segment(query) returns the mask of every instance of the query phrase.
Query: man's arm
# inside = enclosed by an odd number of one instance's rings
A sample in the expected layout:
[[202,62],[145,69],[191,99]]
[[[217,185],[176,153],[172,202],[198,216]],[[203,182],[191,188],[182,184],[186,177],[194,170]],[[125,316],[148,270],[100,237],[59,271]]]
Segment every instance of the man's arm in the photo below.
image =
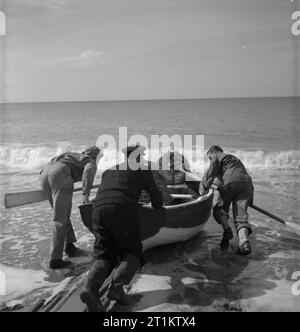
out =
[[89,197],[91,189],[93,185],[94,180],[97,170],[97,165],[95,161],[90,161],[85,165],[82,177],[83,196],[84,196],[83,202],[85,203],[89,203]]
[[182,155],[183,170],[189,172],[191,171],[191,167],[189,161],[183,156]]
[[211,186],[213,183],[214,179],[220,175],[220,170],[219,161],[217,157],[216,156],[212,158],[209,168],[205,174],[202,179],[202,184],[204,188],[204,189],[208,190]]
[[142,175],[143,185],[143,189],[144,189],[149,193],[152,206],[155,208],[160,208],[164,205],[163,204],[161,193],[157,187],[154,177],[153,173],[150,171],[141,171]]

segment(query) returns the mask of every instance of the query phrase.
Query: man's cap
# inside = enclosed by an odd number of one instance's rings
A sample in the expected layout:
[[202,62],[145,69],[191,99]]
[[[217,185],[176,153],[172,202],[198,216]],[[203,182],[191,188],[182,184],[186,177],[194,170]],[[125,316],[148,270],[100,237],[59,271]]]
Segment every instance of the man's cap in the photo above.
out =
[[174,153],[178,152],[175,148],[169,147],[167,151],[166,150],[167,155],[169,153]]
[[214,146],[211,146],[207,152],[207,154],[217,152],[222,152],[222,153],[224,152],[222,148],[221,147],[217,145],[212,145]]
[[88,148],[82,153],[86,156],[89,157],[96,158],[101,151],[97,146],[92,146]]
[[137,150],[141,153],[145,151],[146,149],[145,147],[138,144],[134,145],[130,145],[126,147],[123,149],[122,150],[123,153],[128,155],[128,154],[132,153],[132,152]]

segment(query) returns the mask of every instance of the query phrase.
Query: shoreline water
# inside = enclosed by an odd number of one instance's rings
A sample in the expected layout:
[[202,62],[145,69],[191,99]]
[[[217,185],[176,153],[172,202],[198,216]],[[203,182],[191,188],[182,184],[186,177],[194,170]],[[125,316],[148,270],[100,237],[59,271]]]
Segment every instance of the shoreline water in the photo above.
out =
[[[292,273],[300,269],[300,237],[288,228],[258,213],[250,210],[250,221],[255,229],[251,240],[253,245],[253,254],[246,258],[234,254],[237,245],[235,239],[228,253],[221,252],[219,245],[222,232],[211,216],[204,232],[186,242],[150,249],[146,254],[148,262],[139,274],[142,278],[137,280],[133,287],[133,292],[139,301],[129,308],[120,308],[125,311],[227,311],[278,311],[299,311],[300,296],[292,295],[291,290],[294,283],[292,279]],[[24,307],[18,310],[28,310],[41,297],[49,297],[56,288],[62,286],[68,277],[74,276],[73,282],[79,282],[82,275],[87,271],[90,259],[87,257],[84,264],[80,263],[73,271],[58,273],[45,272],[46,257],[49,245],[49,239],[41,239],[38,251],[45,253],[40,256],[40,266],[36,265],[35,271],[30,273],[28,261],[20,271],[18,279],[17,270],[13,269],[13,280],[24,280],[24,274],[29,273],[31,277],[25,297],[13,297],[14,301],[19,299]],[[77,216],[72,219],[79,242],[79,246],[92,253],[93,236],[85,231],[75,209],[72,214]],[[256,198],[258,202],[271,211],[276,211],[276,202],[271,203],[262,191],[258,191]],[[77,294],[74,298],[59,310],[65,311],[83,309]],[[168,289],[164,290],[149,286],[163,283],[166,277],[170,278],[168,284]],[[39,203],[41,207],[45,207],[47,202]],[[278,300],[281,296],[285,296],[284,302]],[[51,228],[49,223],[48,237],[51,233]],[[64,291],[70,290],[72,283]],[[146,277],[148,282],[144,283]]]

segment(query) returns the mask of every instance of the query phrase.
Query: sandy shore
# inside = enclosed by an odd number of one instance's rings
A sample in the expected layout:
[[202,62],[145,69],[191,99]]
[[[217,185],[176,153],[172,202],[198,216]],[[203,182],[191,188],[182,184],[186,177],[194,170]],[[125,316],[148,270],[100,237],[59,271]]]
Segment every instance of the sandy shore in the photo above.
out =
[[[251,211],[251,221],[254,231],[251,237],[253,252],[249,257],[243,257],[235,254],[237,247],[237,238],[233,240],[230,249],[224,252],[220,250],[219,244],[221,237],[221,230],[211,216],[204,231],[189,241],[152,249],[146,252],[147,263],[135,278],[129,290],[129,296],[133,302],[132,306],[115,308],[120,311],[159,311],[180,312],[225,311],[300,311],[300,285],[296,285],[296,271],[300,271],[300,234],[296,234],[289,228],[264,217],[258,213]],[[16,305],[16,311],[28,311],[41,299],[49,298],[52,293],[61,295],[56,304],[50,311],[83,311],[84,307],[79,298],[80,289],[91,260],[92,236],[83,231],[78,245],[86,244],[85,248],[89,251],[86,257],[74,260],[74,268],[70,270],[56,271],[34,274],[36,283],[31,291],[21,297],[22,309]],[[22,283],[22,280],[15,280],[14,284]],[[47,282],[44,286],[41,279]],[[12,283],[14,276],[12,271]]]
[[[148,262],[136,277],[128,293],[134,305],[127,307],[117,307],[119,311],[158,311],[179,312],[224,311],[300,311],[300,295],[292,294],[292,288],[296,281],[292,279],[294,271],[300,270],[300,238],[285,228],[270,221],[270,226],[259,222],[254,227],[254,234],[252,238],[253,254],[247,258],[235,254],[237,239],[233,240],[231,248],[225,252],[220,250],[219,243],[221,235],[220,230],[211,219],[206,231],[186,243],[182,243],[149,250],[146,254]],[[79,289],[73,294],[58,311],[83,311],[84,307],[79,300]]]

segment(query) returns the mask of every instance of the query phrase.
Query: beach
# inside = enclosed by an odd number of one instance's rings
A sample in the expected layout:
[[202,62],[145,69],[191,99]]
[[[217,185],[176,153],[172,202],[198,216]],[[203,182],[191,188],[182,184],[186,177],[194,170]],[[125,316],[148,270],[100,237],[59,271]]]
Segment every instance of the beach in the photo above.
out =
[[[251,311],[299,311],[300,305],[300,298],[298,293],[293,294],[293,285],[297,282],[293,278],[293,274],[300,269],[300,234],[295,233],[294,229],[282,225],[251,210],[250,215],[254,232],[251,238],[253,246],[253,253],[248,257],[236,255],[237,245],[237,238],[234,239],[228,251],[221,251],[219,245],[221,238],[221,230],[211,216],[204,231],[186,242],[150,249],[146,253],[147,264],[139,272],[130,286],[128,296],[132,299],[133,305],[125,307],[117,307],[117,311],[132,312],[181,312],[232,311],[236,312]],[[89,265],[92,260],[92,244],[93,236],[86,231],[78,218],[73,218],[79,246],[86,250],[87,257],[73,259],[74,268],[60,271],[51,271],[46,267],[46,255],[43,264],[44,270],[5,268],[8,276],[8,290],[10,299],[14,298],[18,301],[6,303],[20,304],[16,311],[30,311],[40,299],[49,299],[59,291],[63,296],[51,310],[63,312],[73,311],[78,312],[84,311],[85,307],[79,299],[79,293],[85,279]],[[46,254],[48,241],[44,240],[38,244],[40,256],[44,249]],[[257,197],[265,196],[263,192],[257,191]],[[267,207],[274,212],[275,206],[271,204]],[[24,254],[23,258],[30,265],[30,261]],[[46,202],[40,204],[47,209]]]
[[[119,127],[127,125],[129,134],[141,133],[148,137],[154,134],[205,135],[205,149],[212,144],[221,144],[225,150],[238,156],[244,163],[253,179],[255,190],[255,204],[292,223],[300,225],[299,197],[300,191],[299,173],[300,165],[299,139],[297,131],[299,120],[299,98],[252,98],[246,99],[147,101],[127,102],[53,103],[11,104],[5,106],[1,112],[3,128],[0,145],[0,181],[2,202],[4,193],[39,189],[39,172],[53,156],[68,150],[81,151],[87,146],[95,144],[99,134],[117,135]],[[251,210],[250,221],[254,230],[252,237],[253,253],[247,258],[236,255],[237,243],[235,238],[229,251],[223,253],[219,247],[222,232],[211,216],[204,231],[187,242],[151,249],[146,252],[147,262],[128,291],[136,301],[130,308],[120,308],[125,311],[300,311],[300,295],[294,295],[296,287],[295,273],[300,270],[300,235],[293,229]],[[85,228],[80,219],[78,207],[81,202],[80,194],[74,194],[72,219],[79,246],[87,251],[87,256],[78,262],[73,269],[61,272],[51,271],[47,268],[50,238],[52,229],[50,204],[46,201],[7,210],[1,204],[0,269],[6,280],[5,295],[0,296],[2,306],[14,307],[18,310],[29,310],[40,298],[48,298],[54,290],[63,289],[66,295],[75,285],[79,285],[91,261],[93,237]],[[59,311],[83,311],[82,306],[75,291],[62,306],[56,306]],[[110,165],[109,151],[100,164],[95,183],[99,183],[102,171]],[[203,165],[197,159],[191,166],[193,172],[198,173],[201,166],[208,167],[208,161]]]

